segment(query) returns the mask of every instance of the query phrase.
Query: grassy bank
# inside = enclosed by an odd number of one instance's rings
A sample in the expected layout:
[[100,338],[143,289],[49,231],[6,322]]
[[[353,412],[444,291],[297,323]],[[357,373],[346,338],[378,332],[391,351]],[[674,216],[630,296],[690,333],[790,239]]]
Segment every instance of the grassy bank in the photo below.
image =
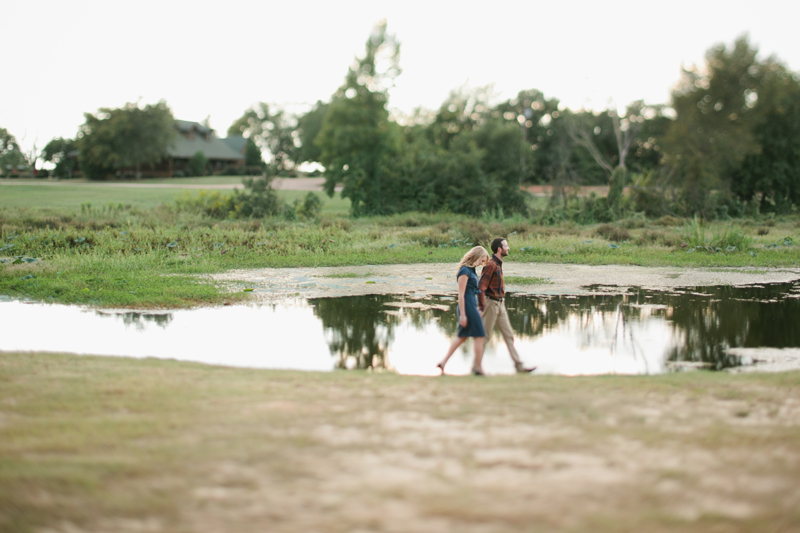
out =
[[[458,215],[409,213],[395,216],[353,219],[346,217],[347,201],[324,197],[320,219],[290,222],[280,219],[221,221],[177,210],[173,198],[181,190],[94,187],[90,185],[56,186],[3,186],[3,202],[30,206],[0,208],[0,294],[57,302],[119,307],[181,307],[234,301],[247,295],[227,292],[196,275],[245,268],[455,262],[474,244],[487,244],[495,235],[507,236],[512,249],[511,261],[689,267],[775,267],[800,265],[800,228],[797,218],[739,220],[706,224],[669,218],[652,220],[636,217],[613,224],[541,226],[519,216],[500,220],[492,217],[472,218]],[[279,191],[286,202],[308,194],[303,191]]]
[[0,532],[67,531],[306,531],[401,530],[414,531],[800,531],[800,464],[797,373],[766,375],[687,373],[647,377],[576,378],[533,376],[437,379],[356,372],[310,373],[233,369],[167,361],[38,354],[1,353],[0,358]]

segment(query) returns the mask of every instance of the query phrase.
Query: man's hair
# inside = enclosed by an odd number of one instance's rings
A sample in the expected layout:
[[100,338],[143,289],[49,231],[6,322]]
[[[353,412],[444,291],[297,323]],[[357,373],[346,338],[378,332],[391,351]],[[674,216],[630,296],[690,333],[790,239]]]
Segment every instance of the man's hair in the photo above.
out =
[[497,253],[498,249],[502,248],[502,242],[506,240],[505,238],[499,237],[494,239],[491,243],[490,247],[492,251],[493,254]]

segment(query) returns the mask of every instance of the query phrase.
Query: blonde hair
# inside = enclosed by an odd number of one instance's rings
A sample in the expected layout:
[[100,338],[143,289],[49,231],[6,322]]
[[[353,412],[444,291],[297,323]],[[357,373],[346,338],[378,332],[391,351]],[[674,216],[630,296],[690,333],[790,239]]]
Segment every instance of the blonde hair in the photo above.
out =
[[489,254],[487,250],[481,246],[475,246],[466,253],[462,258],[458,266],[457,272],[463,266],[473,267],[478,265],[482,261],[484,257],[489,257]]

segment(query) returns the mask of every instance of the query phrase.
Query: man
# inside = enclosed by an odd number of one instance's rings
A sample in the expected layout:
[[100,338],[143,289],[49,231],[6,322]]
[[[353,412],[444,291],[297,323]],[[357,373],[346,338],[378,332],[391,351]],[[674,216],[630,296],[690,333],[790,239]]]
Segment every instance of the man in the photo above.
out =
[[483,324],[488,338],[496,324],[505,341],[517,372],[521,373],[532,372],[537,367],[525,367],[519,357],[514,345],[513,331],[511,327],[504,301],[505,296],[503,272],[502,270],[503,260],[509,253],[509,247],[505,238],[495,238],[490,245],[493,254],[483,269],[479,284],[478,307],[481,312]]

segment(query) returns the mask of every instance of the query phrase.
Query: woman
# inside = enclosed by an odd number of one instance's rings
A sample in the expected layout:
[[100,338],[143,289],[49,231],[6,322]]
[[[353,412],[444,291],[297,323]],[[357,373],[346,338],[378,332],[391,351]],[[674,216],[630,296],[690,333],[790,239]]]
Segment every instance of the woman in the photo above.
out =
[[475,357],[472,370],[473,374],[480,376],[484,375],[481,365],[485,338],[485,332],[477,305],[478,286],[479,278],[475,270],[476,267],[485,265],[489,258],[488,252],[481,246],[476,246],[467,252],[460,261],[457,273],[458,291],[458,299],[457,314],[459,318],[457,336],[452,342],[445,357],[437,366],[443,375],[445,365],[456,349],[460,346],[470,337],[474,337],[474,345]]

